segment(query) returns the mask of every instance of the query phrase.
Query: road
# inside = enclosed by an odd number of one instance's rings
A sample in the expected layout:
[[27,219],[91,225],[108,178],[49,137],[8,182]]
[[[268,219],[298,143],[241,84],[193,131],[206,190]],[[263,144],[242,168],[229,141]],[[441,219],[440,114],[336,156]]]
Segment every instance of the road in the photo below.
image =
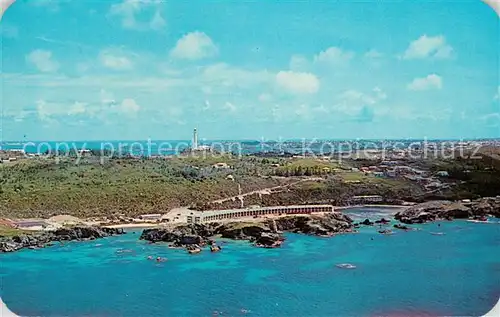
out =
[[312,178],[307,178],[299,180],[295,182],[289,183],[288,184],[271,187],[266,188],[253,191],[225,198],[216,200],[211,202],[213,204],[219,203],[223,203],[228,201],[237,199],[241,200],[246,196],[257,194],[267,195],[274,191],[290,187],[291,186],[298,184],[302,182],[311,181],[319,181],[323,180],[323,178],[315,177],[310,177]]
[[[274,191],[287,188],[294,185],[304,182],[309,181],[320,181],[324,178],[316,177],[309,177],[288,184],[265,188],[225,198],[212,201],[210,203],[214,204],[219,203],[223,203],[232,200],[243,200],[245,196],[256,194],[262,194],[266,195],[270,194]],[[187,216],[192,214],[194,212],[188,208],[188,205],[183,207],[175,208],[167,212],[162,218],[163,221],[167,220],[171,223],[177,223],[181,222],[183,223],[187,222]]]

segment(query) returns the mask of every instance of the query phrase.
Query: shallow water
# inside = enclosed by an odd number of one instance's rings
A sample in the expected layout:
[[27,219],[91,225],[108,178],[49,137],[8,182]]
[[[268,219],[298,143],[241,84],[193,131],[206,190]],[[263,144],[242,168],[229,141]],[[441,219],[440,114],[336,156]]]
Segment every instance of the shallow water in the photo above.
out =
[[[386,236],[376,233],[377,228],[362,228],[360,233],[324,238],[287,234],[287,239],[281,249],[257,249],[246,243],[226,241],[220,253],[211,253],[207,250],[197,255],[189,255],[183,250],[170,249],[161,244],[150,245],[138,240],[140,232],[89,242],[75,242],[39,250],[24,250],[16,253],[0,255],[1,297],[11,310],[22,315],[37,316],[214,316],[214,311],[222,312],[222,316],[359,316],[386,315],[482,315],[494,306],[500,294],[500,225],[455,221],[429,224],[418,226],[423,230],[410,232],[396,231],[394,235]],[[167,257],[168,261],[160,264],[146,259],[149,255]],[[374,214],[373,210],[353,211],[360,219]],[[335,266],[340,263],[352,263],[356,269],[342,269]],[[440,231],[445,235],[431,235]]]

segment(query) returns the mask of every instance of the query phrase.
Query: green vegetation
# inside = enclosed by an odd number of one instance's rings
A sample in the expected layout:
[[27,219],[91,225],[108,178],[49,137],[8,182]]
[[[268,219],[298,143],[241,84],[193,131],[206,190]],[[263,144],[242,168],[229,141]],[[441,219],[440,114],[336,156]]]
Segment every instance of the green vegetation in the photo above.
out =
[[309,176],[318,175],[318,176],[331,174],[339,167],[339,163],[327,162],[308,158],[306,159],[298,159],[287,162],[284,166],[280,166],[276,168],[274,174],[280,176]]
[[[244,197],[243,206],[259,205],[263,206],[324,203],[339,205],[347,204],[353,195],[382,195],[388,202],[409,201],[420,201],[428,199],[459,199],[498,195],[500,186],[500,161],[497,153],[482,153],[479,159],[470,158],[409,162],[417,167],[434,172],[445,170],[449,172],[449,177],[439,179],[444,183],[450,183],[448,188],[430,193],[417,183],[400,178],[394,179],[380,178],[349,170],[350,165],[362,164],[357,161],[338,163],[309,158],[303,159],[276,157],[266,157],[221,155],[217,156],[138,159],[132,158],[114,158],[101,163],[98,157],[90,156],[75,164],[75,159],[66,159],[59,161],[43,159],[20,160],[14,164],[3,164],[0,169],[0,217],[24,218],[37,217],[47,218],[59,214],[67,214],[83,218],[97,216],[102,217],[135,216],[148,213],[164,213],[175,207],[190,206],[199,210],[238,208],[242,205],[240,199],[230,199],[221,203],[212,203],[217,200],[236,196],[240,193],[254,192]],[[263,193],[257,191],[276,187],[282,185],[291,185]],[[214,167],[216,163],[224,163],[221,168]],[[377,163],[364,161],[363,165]]]
[[479,153],[476,158],[459,158],[451,160],[437,162],[432,168],[433,171],[443,170],[449,172],[448,182],[457,183],[450,190],[444,193],[438,198],[456,199],[475,198],[500,195],[500,157],[495,153],[488,152],[486,153]]
[[[238,183],[244,192],[280,185],[286,181],[258,175],[269,168],[264,165],[246,160],[237,161],[230,157],[205,159],[187,158],[163,159],[135,159],[129,158],[113,159],[101,165],[97,159],[89,158],[77,165],[74,161],[68,160],[57,163],[53,160],[24,160],[12,165],[4,166],[0,170],[0,216],[6,216],[23,218],[30,217],[48,217],[59,214],[68,214],[80,217],[120,215],[134,216],[139,214],[165,212],[172,208],[206,202],[238,194]],[[212,167],[212,163],[224,161],[235,165],[233,169],[217,169]]]

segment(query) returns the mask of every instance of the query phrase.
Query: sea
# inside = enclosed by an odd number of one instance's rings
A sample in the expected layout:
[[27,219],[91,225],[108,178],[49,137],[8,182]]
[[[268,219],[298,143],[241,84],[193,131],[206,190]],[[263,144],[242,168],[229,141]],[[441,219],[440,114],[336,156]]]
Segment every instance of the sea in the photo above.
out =
[[[464,221],[447,221],[414,226],[418,231],[394,231],[394,235],[383,235],[377,232],[380,227],[363,227],[356,233],[325,238],[286,233],[286,242],[279,249],[261,249],[242,241],[218,240],[223,250],[215,254],[207,250],[192,256],[184,250],[171,249],[165,244],[149,244],[139,240],[141,229],[129,229],[127,234],[88,242],[73,242],[37,250],[24,250],[8,254],[0,254],[1,298],[11,311],[22,316],[286,316],[480,316],[490,310],[500,298],[500,223],[481,224]],[[374,220],[384,216],[385,211],[381,209],[354,209],[346,211],[358,220],[366,218]],[[148,261],[148,256],[167,258],[165,262]],[[352,264],[351,268],[340,268],[338,264]]]
[[[270,139],[250,140],[211,140],[201,139],[198,144],[212,149],[218,153],[229,153],[245,155],[259,153],[286,153],[295,155],[316,154],[326,155],[350,153],[354,150],[361,150],[416,149],[427,147],[431,151],[435,150],[435,145],[446,141],[447,145],[459,144],[459,140],[404,139],[398,140],[373,140],[315,139],[280,139],[274,140]],[[191,148],[192,144],[190,140],[117,140],[111,141],[107,140],[99,141],[44,141],[36,140],[10,141],[0,142],[0,150],[22,150],[26,153],[37,154],[65,155],[71,152],[86,150],[100,152],[112,153],[118,156],[165,156],[181,154],[184,149]],[[498,140],[492,139],[480,139],[471,141],[499,145]]]

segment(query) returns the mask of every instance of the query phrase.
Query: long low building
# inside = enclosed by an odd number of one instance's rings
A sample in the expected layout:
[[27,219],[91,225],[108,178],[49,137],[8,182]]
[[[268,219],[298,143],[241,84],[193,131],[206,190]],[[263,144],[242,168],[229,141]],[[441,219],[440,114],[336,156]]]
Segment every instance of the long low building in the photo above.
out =
[[271,215],[296,214],[305,214],[318,213],[333,212],[335,208],[331,205],[295,205],[291,206],[285,206],[263,207],[228,210],[217,210],[198,212],[193,212],[192,215],[187,216],[187,223],[196,223],[218,221],[229,219],[234,219],[248,217]]

